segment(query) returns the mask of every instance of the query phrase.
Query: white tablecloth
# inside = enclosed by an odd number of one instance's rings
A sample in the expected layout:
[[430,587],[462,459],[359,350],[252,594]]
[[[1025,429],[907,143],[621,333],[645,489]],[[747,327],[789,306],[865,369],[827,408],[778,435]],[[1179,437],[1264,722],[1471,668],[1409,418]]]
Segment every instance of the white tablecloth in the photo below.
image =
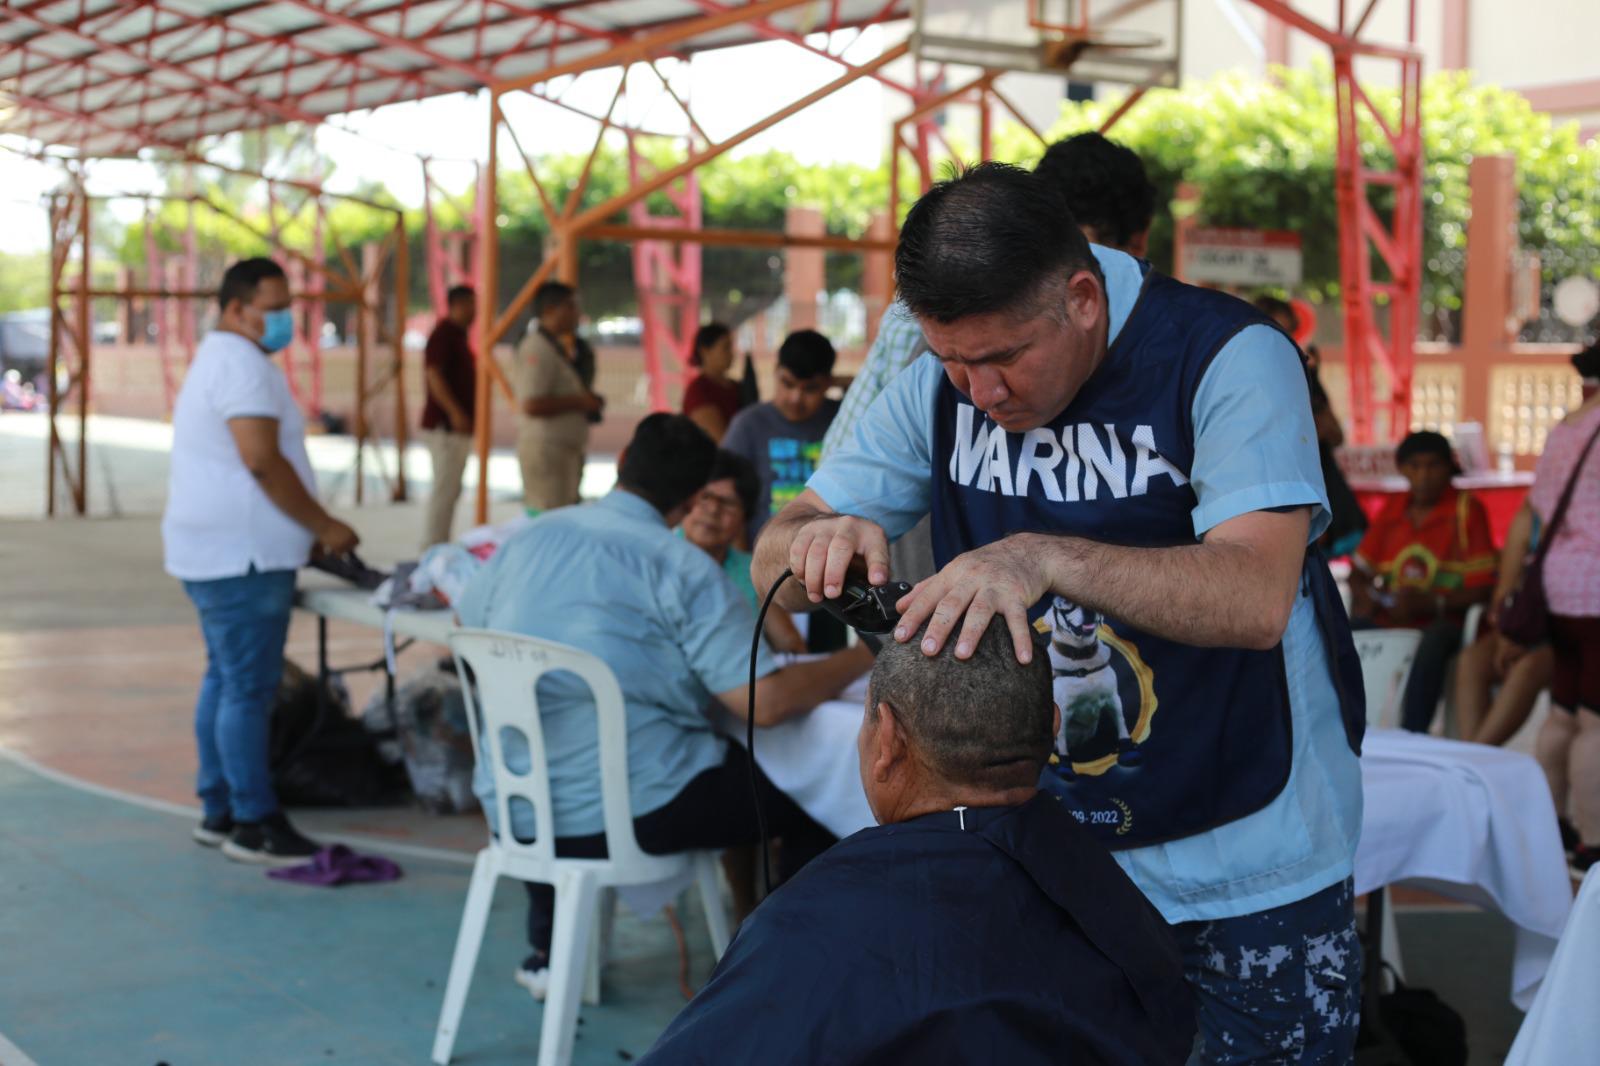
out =
[[1571,904],[1571,890],[1548,787],[1538,764],[1527,755],[1502,749],[1391,730],[1370,730],[1367,735],[1362,761],[1365,807],[1362,837],[1355,860],[1355,889],[1359,894],[1399,881],[1500,912],[1516,926],[1511,998],[1520,1008],[1527,1009],[1548,966]]
[[383,631],[386,613],[392,615],[392,631],[397,635],[438,644],[446,644],[452,631],[457,628],[452,610],[402,610],[388,612],[372,603],[372,593],[345,585],[332,586],[315,583],[320,579],[303,576],[296,597],[296,606],[313,614],[363,625]]
[[1505,1061],[1506,1066],[1543,1066],[1593,1061],[1600,1052],[1600,978],[1600,867],[1592,867],[1585,878],[1543,982]]
[[[824,703],[809,713],[779,725],[756,729],[755,760],[774,785],[795,800],[816,821],[840,839],[876,824],[861,787],[856,743],[862,719],[868,678],[863,677],[841,694],[840,699]],[[743,746],[746,738],[746,723],[730,714],[720,713],[718,725]],[[780,662],[788,662],[791,657],[780,657]]]

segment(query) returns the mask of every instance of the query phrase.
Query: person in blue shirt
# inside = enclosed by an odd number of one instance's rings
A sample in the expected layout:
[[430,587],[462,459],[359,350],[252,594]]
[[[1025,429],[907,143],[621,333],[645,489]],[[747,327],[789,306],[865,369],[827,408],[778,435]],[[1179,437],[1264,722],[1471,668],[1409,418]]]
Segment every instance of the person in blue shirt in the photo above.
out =
[[[631,809],[638,843],[647,853],[660,854],[754,844],[761,837],[750,793],[752,772],[744,749],[716,732],[704,711],[715,702],[743,720],[749,704],[750,643],[756,616],[710,556],[672,532],[706,482],[717,449],[705,432],[683,415],[654,414],[644,419],[620,457],[617,487],[599,501],[545,512],[506,542],[468,584],[456,609],[463,625],[550,639],[589,652],[607,663],[622,689],[627,719]],[[580,858],[604,856],[604,828],[592,694],[572,675],[550,674],[541,679],[538,694],[547,757],[558,855]],[[834,697],[871,666],[871,653],[860,647],[779,670],[764,648],[757,655],[755,697],[757,725],[776,724]],[[755,769],[771,833],[785,842],[778,873],[787,874],[832,842],[832,837]],[[549,885],[530,885],[529,935],[532,952],[515,976],[535,997],[544,997],[555,892]],[[513,798],[511,832],[523,840],[534,836],[533,811]],[[480,758],[474,784],[486,813],[495,811],[492,777]],[[514,772],[528,767],[527,743],[514,737],[505,743],[505,759]]]
[[1365,711],[1348,628],[1324,561],[1307,549],[1329,521],[1305,379],[1294,343],[1243,301],[1169,280],[1130,255],[1088,244],[1051,183],[1006,164],[983,164],[931,190],[908,214],[895,258],[900,297],[916,317],[931,350],[898,376],[793,503],[769,523],[754,551],[757,585],[794,570],[780,601],[793,610],[837,593],[852,572],[878,584],[890,579],[888,542],[930,514],[937,571],[903,599],[895,640],[917,639],[927,655],[953,641],[964,659],[995,616],[1004,619],[1020,661],[1045,637],[1063,723],[1043,786],[1097,836],[1176,930],[1197,1004],[1202,1063],[1279,1062],[1288,1047],[1299,1061],[1348,1062],[1357,1029],[1359,962],[1350,879],[1362,815],[1358,752]]
[[863,789],[878,824],[836,844],[768,898],[744,923],[707,983],[660,1037],[641,1064],[745,1063],[779,1066],[951,1063],[1021,1066],[1073,1063],[1178,1066],[1190,1055],[1195,1028],[1191,998],[1171,930],[1098,842],[1038,785],[1058,721],[1046,659],[1017,663],[1003,621],[995,619],[968,660],[955,660],[950,646],[928,658],[911,645],[887,644],[874,666],[856,749]]

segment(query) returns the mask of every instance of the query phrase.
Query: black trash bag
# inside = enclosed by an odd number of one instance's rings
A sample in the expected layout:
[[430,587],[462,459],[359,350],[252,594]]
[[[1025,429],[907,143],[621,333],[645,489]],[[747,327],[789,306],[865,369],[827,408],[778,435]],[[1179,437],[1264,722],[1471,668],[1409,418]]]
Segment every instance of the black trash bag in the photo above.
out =
[[[392,707],[381,692],[375,693],[363,710],[361,719],[368,731],[396,736],[412,793],[424,808],[435,814],[467,813],[480,809],[472,788],[474,757],[461,684],[449,659],[418,669],[397,686]],[[394,745],[386,740],[383,753],[392,760]]]
[[1381,1041],[1367,1017],[1363,1016],[1357,1043],[1357,1063],[1375,1066],[1463,1066],[1469,1061],[1465,1019],[1431,990],[1406,986],[1385,962],[1384,966],[1394,982],[1394,991],[1378,995],[1378,1011],[1383,1027],[1405,1058],[1382,1054]]
[[319,710],[317,679],[286,659],[272,718],[269,749],[274,787],[284,806],[358,807],[400,804],[408,800],[405,775],[385,765],[379,755],[378,740],[349,715],[349,702],[341,683],[334,682],[325,689],[323,702]]

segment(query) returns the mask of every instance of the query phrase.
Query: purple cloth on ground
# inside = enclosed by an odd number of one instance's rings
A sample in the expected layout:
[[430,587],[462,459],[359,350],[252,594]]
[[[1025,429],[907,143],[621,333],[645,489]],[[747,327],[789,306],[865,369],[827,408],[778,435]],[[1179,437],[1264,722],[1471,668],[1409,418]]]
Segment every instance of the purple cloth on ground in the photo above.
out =
[[391,860],[375,855],[362,855],[343,845],[333,845],[320,849],[308,863],[291,867],[267,870],[267,877],[313,886],[334,887],[348,883],[372,883],[398,880],[402,875],[402,869]]

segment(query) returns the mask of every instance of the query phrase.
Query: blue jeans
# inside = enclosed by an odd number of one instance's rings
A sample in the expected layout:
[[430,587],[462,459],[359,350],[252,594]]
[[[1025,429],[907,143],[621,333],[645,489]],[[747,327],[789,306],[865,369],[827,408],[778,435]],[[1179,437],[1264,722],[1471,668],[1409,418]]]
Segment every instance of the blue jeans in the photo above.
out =
[[294,570],[252,571],[243,576],[215,580],[184,582],[185,591],[196,607],[207,651],[207,667],[194,713],[199,765],[197,790],[207,818],[230,814],[236,821],[255,822],[280,809],[271,779],[269,748],[271,714],[281,677],[285,644],[295,588]]
[[1346,1064],[1352,1061],[1359,1025],[1362,955],[1355,924],[1352,883],[1348,879],[1293,904],[1237,918],[1184,923],[1172,927],[1184,959],[1186,977],[1196,993],[1199,1040],[1191,1062],[1213,1066],[1275,1063]]

